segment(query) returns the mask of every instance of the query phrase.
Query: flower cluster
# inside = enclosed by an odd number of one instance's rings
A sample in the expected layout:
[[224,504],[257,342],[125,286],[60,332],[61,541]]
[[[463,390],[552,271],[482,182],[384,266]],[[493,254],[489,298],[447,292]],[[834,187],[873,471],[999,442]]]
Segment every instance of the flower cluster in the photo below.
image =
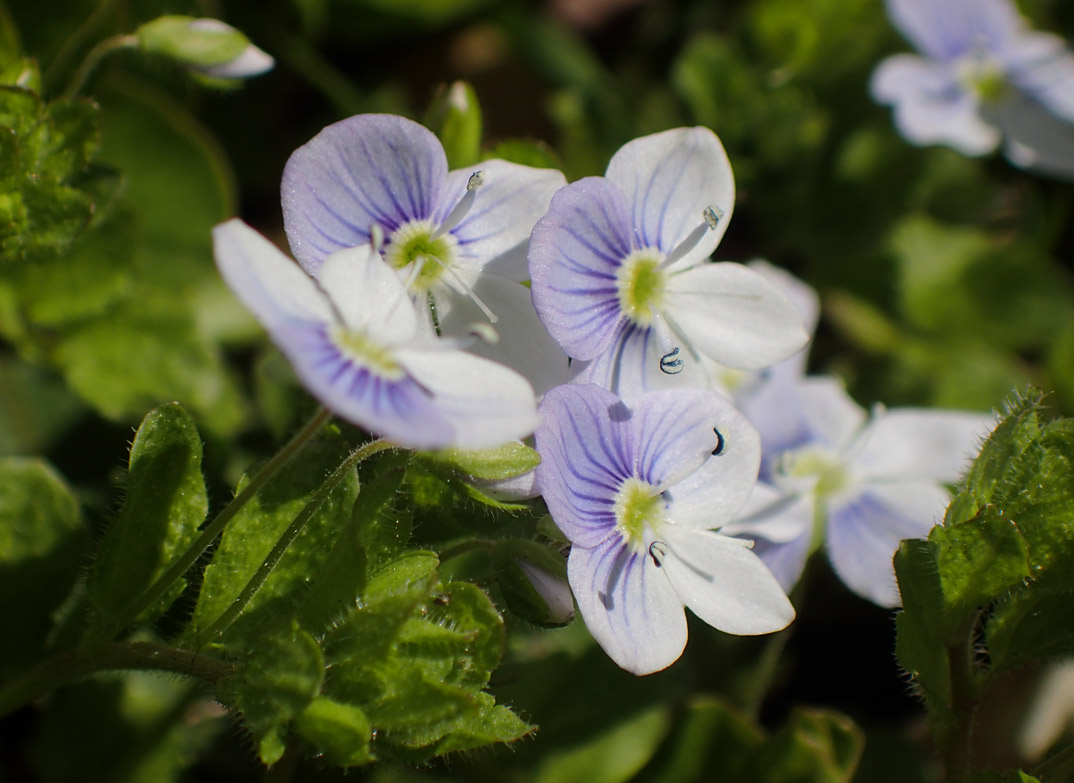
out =
[[283,175],[284,226],[297,265],[240,220],[215,229],[216,262],[230,286],[261,321],[310,391],[334,412],[403,446],[421,449],[492,446],[533,433],[542,461],[535,473],[498,489],[542,494],[556,523],[572,543],[567,573],[581,615],[596,640],[621,667],[641,675],[665,668],[679,657],[687,640],[684,606],[715,628],[734,634],[764,634],[784,628],[795,616],[787,596],[817,538],[813,521],[826,509],[832,562],[850,586],[879,603],[896,603],[889,567],[897,539],[927,530],[946,495],[938,481],[951,481],[981,417],[895,410],[870,422],[830,380],[803,380],[805,347],[817,312],[815,293],[772,267],[711,261],[733,211],[735,190],[730,164],[718,138],[708,128],[677,128],[629,142],[614,155],[604,175],[566,184],[563,174],[490,159],[473,169],[449,171],[442,146],[428,130],[399,116],[360,115],[329,126],[291,156]]
[[897,28],[923,55],[898,54],[882,62],[873,75],[871,90],[876,101],[894,106],[896,125],[903,136],[917,145],[944,144],[970,156],[990,153],[1004,139],[1004,154],[1016,165],[1067,178],[1074,177],[1074,55],[1058,36],[1030,30],[1011,0],[886,0],[889,17]]

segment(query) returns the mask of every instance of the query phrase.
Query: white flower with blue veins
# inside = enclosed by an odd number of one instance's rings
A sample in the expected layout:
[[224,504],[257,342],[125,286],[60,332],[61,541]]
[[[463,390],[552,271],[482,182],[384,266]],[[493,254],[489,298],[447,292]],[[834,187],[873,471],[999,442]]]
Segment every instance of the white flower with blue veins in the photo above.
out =
[[397,272],[422,314],[445,336],[468,334],[475,322],[490,323],[497,337],[491,344],[474,346],[473,351],[505,363],[521,371],[540,392],[567,379],[567,357],[542,329],[523,281],[527,280],[526,247],[534,223],[544,214],[553,194],[566,183],[562,172],[524,166],[500,160],[485,160],[473,168],[449,171],[443,146],[427,128],[400,116],[368,114],[351,117],[327,127],[292,154],[285,167],[281,188],[285,228],[294,256],[308,273],[317,277],[326,258],[338,250],[368,244],[383,249],[384,260]]
[[907,140],[918,145],[945,144],[969,156],[991,153],[1005,138],[1004,153],[1014,164],[1057,176],[1074,177],[1074,56],[1059,36],[1031,30],[1010,0],[885,0],[891,21],[923,55],[897,54],[883,61],[872,76],[871,91],[876,101],[894,106],[896,127]]
[[542,458],[537,480],[554,521],[572,543],[567,576],[583,619],[595,640],[621,668],[641,676],[667,667],[680,657],[688,638],[684,605],[705,622],[727,633],[749,635],[779,631],[794,619],[794,610],[781,587],[746,542],[713,531],[733,517],[748,497],[756,479],[760,454],[757,433],[723,396],[708,390],[659,391],[639,396],[629,404],[594,384],[573,384],[552,389],[542,400],[535,445]]
[[604,177],[586,177],[567,186],[554,195],[548,213],[535,225],[528,252],[534,304],[543,324],[577,365],[577,382],[593,382],[625,398],[660,388],[707,387],[710,382],[703,358],[741,369],[757,369],[775,364],[800,350],[809,339],[798,313],[778,287],[756,271],[736,263],[712,263],[709,258],[728,226],[736,192],[730,164],[718,137],[707,128],[679,128],[632,140],[612,157]]
[[878,605],[894,607],[900,603],[892,559],[902,539],[924,537],[943,515],[950,498],[945,485],[958,481],[995,421],[990,414],[930,409],[897,408],[888,410],[878,406],[869,415],[851,399],[838,379],[827,377],[794,378],[783,375],[774,378],[741,403],[742,410],[760,432],[763,452],[759,482],[738,519],[722,529],[724,533],[755,540],[755,550],[789,592],[798,581],[810,555],[824,544],[834,571],[851,590]]
[[213,232],[215,262],[230,288],[266,328],[311,394],[336,414],[399,445],[419,449],[491,447],[528,435],[537,424],[536,403],[532,387],[523,377],[501,364],[462,351],[450,341],[438,338],[418,314],[400,279],[369,244],[333,252],[322,261],[315,281],[264,237],[237,219],[218,225]]

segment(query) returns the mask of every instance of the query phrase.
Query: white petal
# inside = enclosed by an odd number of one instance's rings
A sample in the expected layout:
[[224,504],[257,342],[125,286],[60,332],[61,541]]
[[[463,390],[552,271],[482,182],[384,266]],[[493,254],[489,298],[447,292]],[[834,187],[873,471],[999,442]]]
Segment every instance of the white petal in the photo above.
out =
[[863,433],[861,451],[851,457],[854,469],[871,480],[920,479],[950,483],[958,481],[972,461],[984,439],[995,424],[995,418],[990,414],[932,409],[895,408],[878,414]]
[[918,481],[902,483],[867,485],[858,493],[830,503],[827,542],[829,558],[836,573],[854,592],[879,605],[893,607],[901,604],[894,573],[893,558],[902,539],[925,537],[933,525],[939,521],[949,500],[949,494],[934,482]]
[[651,557],[634,555],[616,534],[595,548],[572,547],[568,563],[569,581],[584,622],[595,640],[620,667],[637,675],[649,674],[665,668],[680,657],[687,641],[687,625],[683,607],[663,569],[657,567]]
[[748,500],[733,521],[721,527],[720,532],[726,535],[747,538],[758,536],[775,543],[785,543],[811,535],[814,524],[813,501],[811,496],[788,496],[767,483],[759,482],[754,488]]
[[682,263],[701,260],[710,256],[728,227],[734,206],[735,188],[731,167],[721,142],[711,130],[701,127],[673,129],[633,140],[618,150],[608,165],[606,177],[618,186],[630,202],[634,226],[642,246],[657,247],[665,253],[671,252],[704,221],[704,210],[711,205],[723,211],[723,215],[714,229],[706,232],[699,243],[685,258]]
[[746,369],[757,369],[770,366],[795,354],[806,344],[809,338],[797,309],[778,288],[761,274],[742,265],[730,263],[704,263],[670,276],[666,295],[665,313],[675,321],[668,324],[674,329],[677,325],[697,350],[726,365]]
[[267,239],[240,220],[233,219],[214,227],[213,232],[214,252],[218,268],[231,289],[267,329],[273,330],[290,320],[325,323],[335,321],[331,307],[314,280]]
[[1057,116],[1074,123],[1074,55],[1060,37],[1051,34],[1033,31],[1019,36],[1001,53],[1008,70],[1008,77],[1016,87],[1046,107]]
[[455,427],[454,445],[461,448],[483,448],[495,446],[530,435],[537,425],[536,403],[532,387],[523,377],[503,365],[461,351],[413,348],[398,348],[396,358],[414,379],[431,392],[436,409]]
[[[1006,135],[1004,154],[1015,165],[1049,176],[1070,180],[1074,178],[1074,126],[1054,114],[1028,96],[1016,95],[998,105],[988,105],[983,111],[984,116],[1001,128]],[[1069,87],[1074,94],[1074,82]]]
[[320,285],[330,298],[344,321],[351,329],[380,337],[388,344],[410,341],[419,330],[420,321],[413,305],[399,277],[369,244],[360,246],[335,252],[326,258],[317,273]]
[[[529,289],[518,282],[487,273],[472,274],[463,280],[470,285],[473,292],[499,319],[492,325],[499,338],[494,344],[476,342],[469,350],[473,353],[501,362],[519,372],[531,382],[538,396],[553,387],[567,382],[569,373],[568,357],[543,327],[534,308]],[[444,336],[469,334],[471,324],[488,322],[486,318],[471,298],[444,287],[438,287],[435,294],[439,323]]]
[[518,282],[529,279],[526,252],[530,235],[536,222],[546,213],[554,193],[567,184],[564,175],[558,170],[539,169],[499,160],[487,160],[466,169],[451,172],[448,176],[446,201],[453,203],[463,197],[469,177],[479,169],[483,174],[483,182],[474,195],[473,206],[463,219],[451,232],[458,242],[459,264],[478,268]]
[[703,621],[724,632],[739,635],[753,635],[774,632],[786,627],[795,617],[794,609],[776,579],[746,542],[715,533],[668,526],[665,534],[669,551],[662,566],[680,599]]

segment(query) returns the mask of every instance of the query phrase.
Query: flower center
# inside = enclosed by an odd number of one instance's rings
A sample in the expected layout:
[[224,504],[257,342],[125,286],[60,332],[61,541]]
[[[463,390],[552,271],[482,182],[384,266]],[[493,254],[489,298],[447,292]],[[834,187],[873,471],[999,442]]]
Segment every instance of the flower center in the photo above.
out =
[[414,293],[426,293],[442,277],[455,261],[456,240],[449,232],[436,236],[436,227],[429,220],[417,220],[406,223],[392,233],[384,252],[385,260],[396,270],[411,268],[407,281],[408,289]]
[[776,484],[791,485],[792,489],[801,487],[803,483],[812,483],[814,490],[818,496],[830,495],[846,487],[850,482],[850,478],[843,462],[837,454],[815,445],[809,445],[786,452],[779,457],[776,466]]
[[364,333],[350,330],[338,323],[329,327],[328,335],[333,344],[339,349],[342,354],[354,363],[367,368],[374,373],[388,380],[395,381],[401,379],[405,374],[403,367],[393,358],[390,349],[369,339]]
[[1009,88],[1002,65],[986,53],[975,50],[964,56],[957,62],[956,69],[959,80],[965,89],[974,95],[983,103],[996,103],[1005,97]]
[[666,274],[661,268],[661,255],[653,249],[645,249],[631,254],[623,262],[617,274],[617,292],[621,311],[632,321],[642,327],[647,327],[651,325],[656,315],[663,309],[666,284]]
[[647,526],[655,531],[664,518],[665,504],[661,493],[652,485],[638,478],[629,478],[621,485],[616,497],[613,509],[616,521],[616,529],[624,539],[640,552],[644,545],[644,533]]

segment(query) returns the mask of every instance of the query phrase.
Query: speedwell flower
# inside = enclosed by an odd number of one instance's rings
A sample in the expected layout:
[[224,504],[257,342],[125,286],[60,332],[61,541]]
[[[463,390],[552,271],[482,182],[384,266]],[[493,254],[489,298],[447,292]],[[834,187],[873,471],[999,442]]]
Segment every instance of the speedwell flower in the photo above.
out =
[[532,388],[520,375],[501,365],[450,347],[431,332],[419,317],[400,280],[368,244],[335,252],[322,262],[316,282],[261,235],[237,219],[217,226],[212,233],[217,264],[228,285],[265,327],[311,393],[335,413],[402,446],[425,449],[450,447],[485,448],[527,435],[536,426],[536,404]]
[[1005,155],[1015,164],[1059,175],[1074,176],[1074,113],[1074,56],[1058,36],[1030,30],[1010,0],[886,0],[889,18],[924,57],[901,53],[884,60],[873,75],[871,91],[877,101],[895,106],[895,122],[901,134],[914,145],[945,144],[967,155],[981,155],[993,151],[1005,135]]
[[724,527],[724,532],[755,539],[755,549],[788,592],[797,582],[812,551],[824,542],[833,569],[847,586],[866,599],[883,606],[897,606],[900,602],[892,561],[901,539],[924,537],[942,516],[950,498],[944,484],[956,482],[992,423],[990,415],[931,409],[875,409],[870,417],[849,397],[839,380],[829,377],[790,378],[782,375],[763,386],[741,408],[760,432],[763,452],[759,482],[740,519]]
[[708,624],[732,634],[762,634],[782,629],[794,618],[794,610],[777,582],[746,542],[711,530],[732,518],[748,497],[757,475],[760,450],[757,433],[722,395],[705,389],[660,391],[638,397],[629,406],[610,392],[590,383],[553,388],[542,400],[535,444],[543,459],[537,469],[539,485],[556,524],[572,543],[567,574],[583,619],[595,639],[619,666],[641,676],[667,667],[681,655],[688,637],[684,605]]
[[604,177],[588,177],[571,184],[554,195],[548,214],[536,224],[528,251],[534,305],[550,333],[573,359],[590,362],[578,378],[606,387],[622,396],[661,387],[708,386],[701,363],[702,354],[730,367],[756,369],[771,365],[797,352],[808,339],[795,309],[779,289],[762,275],[739,264],[707,261],[726,229],[733,207],[735,191],[731,168],[720,140],[708,128],[677,128],[631,141],[612,157]]
[[566,183],[561,172],[487,159],[474,168],[449,172],[444,149],[433,133],[413,121],[395,115],[358,115],[328,126],[292,154],[285,167],[281,188],[285,229],[295,257],[308,273],[319,277],[321,264],[332,252],[365,244],[382,245],[384,258],[405,283],[410,294],[444,335],[466,334],[474,321],[490,321],[499,337],[494,345],[475,346],[474,350],[518,368],[541,391],[565,380],[568,359],[539,325],[527,288],[526,245],[535,222],[546,210],[553,193]]

